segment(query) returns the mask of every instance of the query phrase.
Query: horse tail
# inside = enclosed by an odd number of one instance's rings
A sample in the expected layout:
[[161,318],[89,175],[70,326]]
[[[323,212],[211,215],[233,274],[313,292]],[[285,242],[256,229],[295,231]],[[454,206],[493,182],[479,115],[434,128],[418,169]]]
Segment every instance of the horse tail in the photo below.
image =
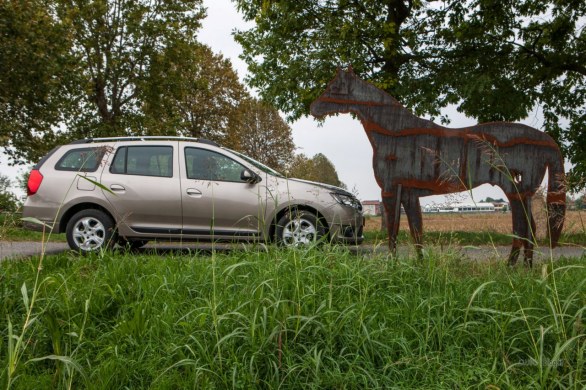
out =
[[562,155],[557,149],[556,152],[548,162],[548,188],[546,201],[548,210],[548,231],[550,239],[550,244],[552,248],[556,247],[561,234],[565,218],[566,204],[566,197],[565,178]]

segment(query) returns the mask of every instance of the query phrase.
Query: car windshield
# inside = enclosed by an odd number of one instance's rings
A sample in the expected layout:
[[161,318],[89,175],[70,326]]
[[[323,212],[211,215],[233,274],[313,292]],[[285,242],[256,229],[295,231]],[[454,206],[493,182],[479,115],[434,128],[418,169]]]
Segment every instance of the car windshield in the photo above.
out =
[[279,177],[283,177],[285,176],[275,170],[259,162],[250,157],[243,154],[227,148],[222,148],[236,155],[245,160],[256,167],[257,168],[266,173]]

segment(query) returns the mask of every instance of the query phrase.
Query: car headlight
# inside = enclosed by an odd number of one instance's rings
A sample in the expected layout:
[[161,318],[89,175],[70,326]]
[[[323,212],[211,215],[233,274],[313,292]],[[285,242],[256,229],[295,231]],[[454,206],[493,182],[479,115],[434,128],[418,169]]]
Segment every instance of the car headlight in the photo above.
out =
[[353,196],[342,193],[332,192],[331,195],[337,202],[343,205],[354,208],[360,211],[362,210],[362,206],[360,202],[354,197]]

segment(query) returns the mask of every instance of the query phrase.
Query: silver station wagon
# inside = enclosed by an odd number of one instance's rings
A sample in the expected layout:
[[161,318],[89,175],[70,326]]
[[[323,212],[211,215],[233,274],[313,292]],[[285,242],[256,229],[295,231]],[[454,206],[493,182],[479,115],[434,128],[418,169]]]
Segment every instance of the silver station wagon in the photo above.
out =
[[[70,247],[74,250],[84,252],[96,251],[117,244],[138,248],[150,241],[273,241],[286,246],[306,245],[316,241],[356,244],[362,243],[363,216],[361,203],[350,193],[340,188],[324,184],[288,178],[251,158],[206,140],[180,137],[123,137],[79,140],[53,149],[31,171],[28,183],[28,194],[22,216],[36,218],[51,228],[54,233],[65,233]],[[41,225],[28,223],[29,227],[36,229]]]

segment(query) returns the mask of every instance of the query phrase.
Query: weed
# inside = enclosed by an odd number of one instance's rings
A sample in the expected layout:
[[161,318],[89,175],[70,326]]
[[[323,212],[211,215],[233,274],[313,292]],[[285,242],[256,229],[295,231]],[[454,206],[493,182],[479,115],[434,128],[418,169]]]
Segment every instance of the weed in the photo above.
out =
[[[345,248],[329,247],[289,250],[266,246],[230,253],[150,255],[113,252],[82,257],[66,254],[44,258],[43,281],[38,289],[36,322],[29,321],[30,335],[22,351],[18,367],[9,384],[13,387],[103,388],[262,387],[434,387],[489,386],[506,387],[581,388],[586,384],[583,371],[586,345],[583,328],[586,299],[586,268],[578,258],[545,264],[543,269],[510,269],[500,263],[472,264],[465,268],[457,253],[427,251],[421,265],[406,259],[390,262],[383,256],[357,256]],[[30,306],[18,286],[34,284],[35,267],[31,260],[2,263],[3,297],[12,322],[24,317]],[[0,320],[0,330],[8,336],[11,324],[5,314]],[[11,360],[5,348],[0,351],[0,364],[7,368]],[[6,369],[0,378],[7,385]]]

